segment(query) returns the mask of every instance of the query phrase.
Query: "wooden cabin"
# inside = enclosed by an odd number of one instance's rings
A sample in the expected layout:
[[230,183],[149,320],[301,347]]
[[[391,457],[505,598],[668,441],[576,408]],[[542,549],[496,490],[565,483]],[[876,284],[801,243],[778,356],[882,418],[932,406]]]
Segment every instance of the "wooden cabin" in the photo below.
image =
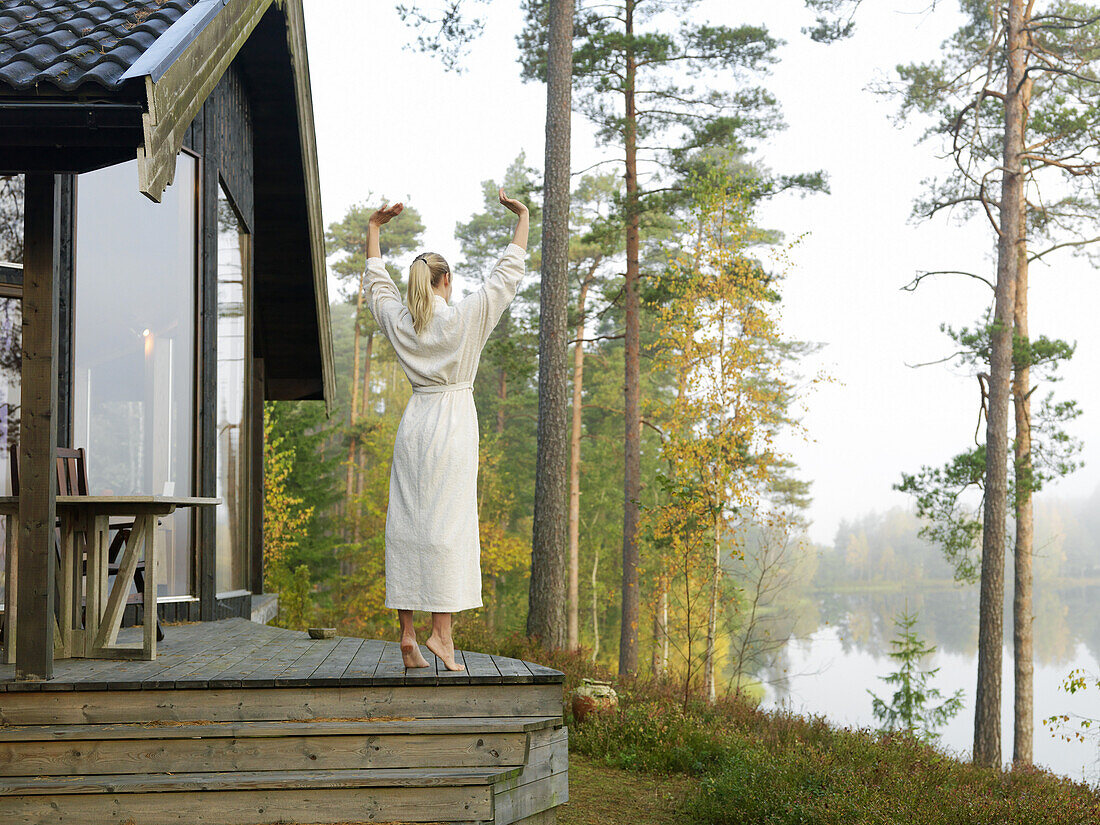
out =
[[[302,0],[0,0],[0,174],[24,176],[22,263],[0,261],[0,513],[6,514],[3,661],[0,670],[0,823],[43,823],[494,822],[550,823],[567,796],[567,744],[562,719],[562,674],[537,664],[463,651],[467,671],[452,675],[440,666],[406,672],[395,643],[347,638],[322,640],[250,621],[263,590],[262,465],[264,399],[332,399],[333,375],[323,234]],[[157,642],[152,604],[165,633]]]

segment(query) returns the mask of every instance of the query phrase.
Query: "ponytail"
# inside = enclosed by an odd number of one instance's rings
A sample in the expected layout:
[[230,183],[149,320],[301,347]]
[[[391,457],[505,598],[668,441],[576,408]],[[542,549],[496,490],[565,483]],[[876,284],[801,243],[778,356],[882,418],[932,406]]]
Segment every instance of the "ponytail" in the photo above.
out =
[[416,258],[410,266],[407,295],[407,305],[412,316],[415,331],[419,335],[432,319],[434,313],[433,296],[433,288],[439,284],[445,274],[449,273],[449,266],[441,256],[435,253],[423,253]]

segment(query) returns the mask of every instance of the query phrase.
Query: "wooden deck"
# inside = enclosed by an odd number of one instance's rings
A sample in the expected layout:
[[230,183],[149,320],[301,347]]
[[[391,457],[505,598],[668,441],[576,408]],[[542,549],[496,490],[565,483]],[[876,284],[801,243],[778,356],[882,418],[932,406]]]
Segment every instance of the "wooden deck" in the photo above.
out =
[[430,668],[405,670],[396,643],[346,638],[311,640],[306,633],[267,627],[240,618],[167,627],[155,661],[60,660],[49,682],[14,682],[11,666],[0,667],[0,822],[144,825],[387,822],[447,822],[542,825],[555,822],[554,808],[567,800],[567,733],[562,720],[562,673],[533,663],[463,650],[466,672],[450,673],[425,649]]
[[[55,678],[46,682],[15,682],[13,665],[0,665],[0,691],[251,688],[256,687],[322,687],[391,685],[488,684],[562,684],[562,672],[533,663],[482,653],[458,651],[455,658],[466,665],[465,672],[449,672],[425,646],[420,647],[431,667],[405,670],[397,643],[346,637],[323,640],[311,640],[307,633],[260,625],[238,617],[209,623],[191,623],[164,626],[165,637],[153,662],[138,661],[66,659],[55,662]],[[121,629],[119,643],[141,640],[142,627]]]

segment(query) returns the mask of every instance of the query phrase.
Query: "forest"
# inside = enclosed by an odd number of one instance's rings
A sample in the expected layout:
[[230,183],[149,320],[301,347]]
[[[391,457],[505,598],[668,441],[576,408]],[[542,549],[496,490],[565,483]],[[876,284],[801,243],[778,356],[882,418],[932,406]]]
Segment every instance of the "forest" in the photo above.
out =
[[[829,342],[792,337],[784,316],[799,300],[789,286],[814,225],[775,225],[776,204],[834,197],[830,168],[793,168],[773,148],[788,124],[770,75],[795,49],[834,49],[856,37],[873,10],[859,0],[791,0],[807,21],[794,42],[783,41],[750,13],[697,0],[523,0],[511,72],[546,92],[545,156],[475,157],[481,201],[454,224],[456,291],[468,294],[486,278],[512,237],[513,219],[497,202],[500,188],[527,205],[531,222],[526,278],[486,344],[473,387],[480,437],[476,494],[484,607],[456,616],[457,646],[539,661],[565,671],[567,695],[588,679],[615,686],[619,708],[582,722],[569,716],[571,795],[562,822],[837,823],[1086,823],[1100,820],[1095,702],[1100,682],[1100,489],[1082,498],[1048,493],[1079,471],[1091,412],[1063,390],[1078,344],[1029,325],[1029,307],[1074,300],[1031,272],[1073,260],[1095,264],[1100,188],[1100,6],[1063,0],[955,0],[905,10],[916,20],[952,21],[938,50],[884,69],[867,87],[883,116],[916,133],[930,176],[913,175],[909,222],[976,237],[984,258],[953,261],[930,249],[927,268],[897,276],[901,292],[963,298],[980,289],[981,308],[967,323],[941,323],[941,357],[912,367],[948,371],[977,389],[965,409],[921,398],[938,416],[955,415],[959,437],[930,459],[892,467],[891,489],[906,505],[877,509],[853,498],[829,541],[813,538],[814,483],[799,461],[805,445],[830,436],[809,426],[820,399],[841,384],[818,356]],[[276,624],[289,628],[332,627],[341,635],[395,640],[398,624],[385,603],[385,529],[394,441],[412,387],[371,312],[365,277],[369,218],[383,202],[406,201],[380,237],[382,258],[402,293],[407,289],[405,263],[428,246],[428,198],[371,187],[368,180],[353,203],[325,216],[337,395],[329,401],[264,402],[264,590],[279,594]],[[395,7],[407,49],[448,72],[463,73],[501,0],[417,1]],[[0,176],[0,261],[21,261],[23,179]],[[582,120],[603,159],[580,168],[569,140]]]
[[[778,35],[774,10],[718,0],[449,0],[408,0],[386,9],[392,38],[439,82],[485,65],[538,92],[544,145],[501,154],[491,134],[521,127],[484,119],[485,97],[498,110],[522,105],[469,87],[469,122],[452,123],[428,108],[392,130],[341,81],[339,124],[318,120],[324,140],[344,129],[365,147],[322,163],[326,188],[341,194],[324,218],[336,394],[325,401],[263,402],[263,590],[278,594],[277,626],[396,641],[399,623],[386,602],[386,524],[395,438],[413,388],[373,312],[366,273],[371,216],[384,204],[405,203],[381,234],[381,258],[400,292],[407,294],[411,259],[438,241],[436,193],[375,186],[387,165],[432,166],[438,159],[393,152],[425,133],[484,132],[484,152],[466,152],[461,172],[477,171],[479,200],[452,225],[456,301],[486,281],[514,234],[502,191],[525,204],[531,220],[524,281],[485,345],[473,387],[479,435],[476,498],[483,607],[455,616],[457,647],[540,662],[564,671],[571,799],[557,822],[569,823],[974,823],[1100,823],[1100,487],[1081,496],[1061,485],[1082,475],[1097,413],[1074,395],[1094,390],[1097,355],[1058,326],[1083,300],[1050,275],[1083,266],[1094,279],[1100,245],[1100,4],[1053,0],[782,0],[802,22]],[[793,334],[789,316],[828,315],[790,285],[819,264],[801,252],[821,229],[790,205],[827,202],[888,172],[910,183],[905,220],[921,236],[920,269],[904,271],[872,235],[889,211],[869,193],[835,244],[869,268],[914,307],[860,305],[858,350],[889,353],[893,329],[937,302],[935,355],[906,361],[906,383],[845,387],[823,356],[834,343]],[[910,43],[860,82],[878,118],[914,137],[920,169],[874,153],[861,111],[844,112],[831,96],[811,104],[839,134],[800,132],[804,145],[842,147],[849,180],[830,165],[792,163],[783,138],[802,113],[778,92],[777,72],[811,52],[836,85],[852,81],[837,53],[884,20],[888,13],[948,34],[914,58]],[[822,440],[853,480],[867,455],[912,441],[873,503],[851,490],[825,490],[803,458]],[[828,401],[848,391],[848,403],[917,412],[869,426],[856,446],[815,425]],[[0,263],[22,262],[23,178],[0,175]],[[414,99],[431,95],[363,49],[364,76]],[[827,286],[836,302],[870,300],[850,261]],[[584,720],[567,702],[595,684],[618,698]],[[826,538],[814,522],[815,497],[826,493],[846,507]],[[926,392],[935,371],[969,386],[966,403]],[[320,0],[306,0],[311,32],[335,28]],[[314,79],[341,56],[310,43]],[[941,241],[964,236],[977,255]],[[926,435],[950,432],[929,453]],[[315,84],[319,114],[329,91]]]
[[[1076,344],[1029,328],[1029,270],[1064,256],[1094,255],[1100,139],[1100,6],[1057,1],[971,0],[929,5],[923,15],[954,14],[959,24],[934,54],[893,67],[876,88],[884,114],[923,126],[922,147],[939,172],[922,182],[910,216],[917,224],[951,216],[961,232],[980,234],[988,251],[985,270],[964,263],[919,271],[904,288],[915,292],[941,282],[987,286],[985,308],[967,326],[944,325],[944,364],[982,389],[959,429],[977,429],[947,462],[897,467],[895,487],[911,506],[845,520],[828,547],[809,540],[807,510],[814,492],[791,446],[812,438],[801,413],[834,378],[811,358],[822,343],[789,337],[782,322],[799,233],[776,229],[764,216],[775,199],[830,196],[829,169],[789,168],[766,150],[786,122],[767,78],[787,45],[753,20],[711,25],[695,0],[525,0],[516,42],[521,75],[548,88],[543,164],[523,153],[483,173],[482,204],[453,227],[461,258],[450,263],[470,290],[486,276],[511,237],[511,217],[496,204],[499,187],[529,206],[532,228],[525,283],[484,350],[474,389],[481,436],[477,488],[484,608],[458,618],[457,643],[537,656],[570,672],[610,679],[632,696],[618,716],[577,731],[577,753],[625,770],[705,778],[692,815],[705,822],[973,821],[1086,822],[1100,810],[1093,790],[1026,772],[994,788],[1004,762],[1029,770],[1035,737],[1048,735],[1034,708],[1035,662],[1049,662],[1052,650],[1096,649],[1095,611],[1052,588],[1093,586],[1100,580],[1097,503],[1046,499],[1043,488],[1079,468],[1081,407],[1056,386]],[[265,512],[266,588],[281,595],[278,622],[294,628],[329,624],[345,635],[392,638],[397,626],[385,606],[384,531],[393,442],[411,387],[368,309],[363,277],[369,215],[401,192],[370,191],[327,225],[338,394],[330,417],[318,403],[283,402],[266,405]],[[898,662],[893,703],[875,697],[879,732],[848,733],[753,709],[783,665],[784,645],[822,623],[840,624],[848,644],[865,644]],[[938,647],[975,654],[972,766],[952,763],[963,799],[945,811],[908,784],[934,769],[936,729],[961,711],[961,694],[941,696],[920,664]],[[493,7],[489,0],[400,6],[412,47],[459,71]],[[804,0],[815,21],[801,36],[823,48],[853,37],[867,11],[858,0]],[[382,256],[403,291],[402,261],[425,248],[422,207],[413,196],[382,236]],[[901,581],[920,589],[931,613],[939,592],[969,610],[971,624],[924,622],[889,596]],[[570,167],[570,113],[591,125],[608,160],[589,170]],[[874,763],[886,766],[892,812],[880,819],[857,791]],[[889,606],[889,621],[872,618],[812,595],[866,592]],[[745,777],[762,775],[793,796],[747,797]],[[1002,750],[1001,687],[1011,685],[1012,747]],[[1081,604],[1080,622],[1034,631],[1035,616],[1064,614]],[[834,770],[823,775],[792,744],[821,749]],[[1068,692],[1098,690],[1095,673],[1066,676]],[[642,720],[660,718],[665,741],[647,738]],[[833,762],[858,752],[851,773]],[[1085,718],[1074,735],[1094,737]]]

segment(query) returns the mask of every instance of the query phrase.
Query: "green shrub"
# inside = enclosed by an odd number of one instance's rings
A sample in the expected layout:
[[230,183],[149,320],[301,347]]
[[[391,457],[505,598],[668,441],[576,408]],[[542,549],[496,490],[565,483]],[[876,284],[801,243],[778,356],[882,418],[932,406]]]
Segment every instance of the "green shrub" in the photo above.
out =
[[681,686],[655,679],[621,679],[591,664],[584,654],[544,651],[519,635],[504,640],[478,639],[495,653],[542,662],[566,673],[566,697],[585,677],[612,680],[621,700],[618,711],[592,715],[581,725],[570,719],[570,749],[610,766],[661,775],[683,774],[699,778],[699,791],[688,799],[680,821],[708,825],[1020,825],[1094,825],[1100,822],[1100,791],[1037,769],[1018,769],[1003,773],[961,762],[911,735],[836,728],[820,717],[805,717],[783,711],[766,712],[743,701],[727,698],[711,704],[696,696],[684,699]]

